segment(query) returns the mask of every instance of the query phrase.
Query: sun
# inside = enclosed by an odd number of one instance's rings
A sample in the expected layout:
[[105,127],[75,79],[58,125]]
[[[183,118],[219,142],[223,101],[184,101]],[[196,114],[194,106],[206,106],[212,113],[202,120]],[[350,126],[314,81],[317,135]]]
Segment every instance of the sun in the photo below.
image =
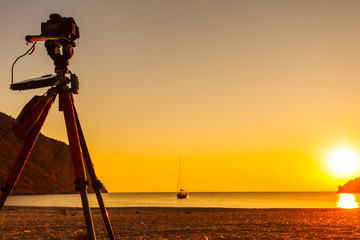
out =
[[339,178],[350,178],[359,175],[359,156],[357,152],[357,151],[350,147],[346,146],[340,146],[330,151],[327,157],[327,164],[329,169],[333,175]]

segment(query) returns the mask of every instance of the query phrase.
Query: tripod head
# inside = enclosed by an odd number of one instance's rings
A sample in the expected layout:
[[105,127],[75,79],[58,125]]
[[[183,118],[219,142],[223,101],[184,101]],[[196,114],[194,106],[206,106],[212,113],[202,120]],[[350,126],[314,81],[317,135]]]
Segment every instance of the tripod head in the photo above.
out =
[[[45,46],[49,55],[54,62],[56,75],[46,75],[39,78],[25,80],[14,84],[12,83],[10,88],[13,90],[24,90],[49,86],[53,86],[62,83],[67,84],[71,81],[71,88],[73,93],[78,93],[78,81],[76,75],[71,73],[68,69],[69,61],[74,56],[74,47],[76,47],[75,40],[80,38],[79,28],[72,17],[67,18],[55,13],[50,15],[49,20],[41,23],[41,35],[26,35],[25,40],[29,43],[34,43],[33,48],[34,48],[36,42],[41,41],[45,41]],[[64,76],[68,73],[71,74],[70,79]],[[19,58],[25,56],[27,53],[17,58],[13,65],[13,66]]]

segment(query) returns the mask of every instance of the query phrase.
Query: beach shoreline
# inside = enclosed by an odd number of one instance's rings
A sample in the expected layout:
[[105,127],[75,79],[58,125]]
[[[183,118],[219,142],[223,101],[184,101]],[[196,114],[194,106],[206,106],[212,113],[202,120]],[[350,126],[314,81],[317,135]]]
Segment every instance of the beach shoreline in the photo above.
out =
[[[132,207],[128,208],[108,208],[109,213],[116,239],[255,239],[296,239],[300,238],[309,239],[332,239],[336,238],[345,239],[360,239],[360,209],[354,209],[241,209],[219,208],[179,208],[157,207]],[[81,232],[85,232],[86,228],[82,208],[52,207],[15,207],[5,206],[0,213],[0,239],[74,239]],[[108,239],[100,211],[97,207],[92,210],[97,239]]]

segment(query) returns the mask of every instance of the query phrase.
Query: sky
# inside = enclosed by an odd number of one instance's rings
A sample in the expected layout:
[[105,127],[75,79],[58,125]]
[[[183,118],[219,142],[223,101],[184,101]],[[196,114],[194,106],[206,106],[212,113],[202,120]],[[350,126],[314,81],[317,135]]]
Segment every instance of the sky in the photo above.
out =
[[[0,27],[2,34],[0,49],[0,111],[15,117],[33,96],[44,94],[46,88],[19,92],[9,90],[12,62],[29,48],[24,39],[27,34],[41,34],[41,22],[47,21],[51,13],[58,13],[65,17],[73,17],[80,28],[80,35],[69,69],[80,78],[80,94],[75,96],[75,103],[97,175],[110,192],[176,192],[180,152],[182,157],[182,186],[190,191],[336,191],[338,186],[352,178],[360,176],[360,170],[341,176],[329,169],[326,156],[332,149],[345,145],[360,152],[360,2],[347,0],[295,0],[291,1],[281,0],[183,0],[179,1],[151,0],[57,1],[49,0],[19,1],[0,0]],[[40,41],[34,53],[19,60],[15,67],[14,82],[53,73],[54,65]],[[56,101],[41,132],[48,137],[68,142],[62,113],[58,111]]]

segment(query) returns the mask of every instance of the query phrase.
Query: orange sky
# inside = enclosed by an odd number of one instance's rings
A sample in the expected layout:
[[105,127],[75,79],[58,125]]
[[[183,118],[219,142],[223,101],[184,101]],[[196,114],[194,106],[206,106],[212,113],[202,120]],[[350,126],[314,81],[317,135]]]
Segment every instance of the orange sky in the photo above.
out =
[[[0,11],[0,27],[3,31],[0,62],[0,110],[15,117],[34,94],[42,94],[45,89],[22,92],[9,91],[11,65],[15,58],[27,50],[24,39],[26,34],[39,34],[41,22],[46,21],[50,13],[57,12],[66,17],[73,16],[80,27],[81,37],[69,68],[79,76],[80,92],[75,101],[98,176],[111,192],[176,191],[179,153],[183,156],[183,185],[191,191],[335,191],[339,185],[360,174],[338,178],[326,169],[325,156],[332,149],[340,145],[347,144],[355,149],[360,149],[360,27],[360,1],[261,1],[257,0],[231,1],[162,1],[158,0],[118,1],[2,1]],[[53,64],[41,42],[33,55],[20,60],[15,67],[15,81],[53,73]],[[68,142],[63,117],[55,104],[43,129],[45,135]]]

